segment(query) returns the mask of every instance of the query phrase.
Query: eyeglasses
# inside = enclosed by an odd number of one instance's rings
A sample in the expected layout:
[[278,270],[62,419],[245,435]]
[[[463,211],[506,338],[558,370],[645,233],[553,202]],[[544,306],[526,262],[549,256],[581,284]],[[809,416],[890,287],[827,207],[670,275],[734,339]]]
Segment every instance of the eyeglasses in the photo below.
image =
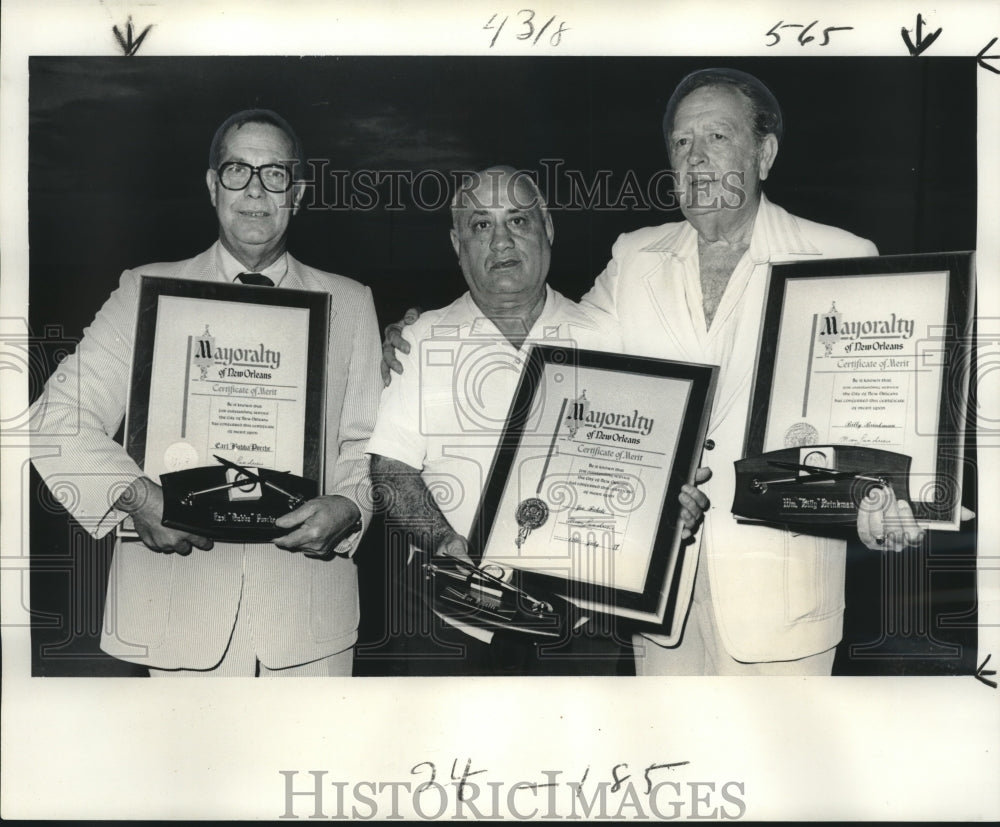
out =
[[292,175],[288,168],[279,164],[268,164],[256,166],[241,162],[227,162],[220,165],[218,172],[219,180],[223,187],[232,190],[241,190],[247,187],[253,175],[257,174],[260,181],[265,190],[276,193],[286,192],[292,186]]

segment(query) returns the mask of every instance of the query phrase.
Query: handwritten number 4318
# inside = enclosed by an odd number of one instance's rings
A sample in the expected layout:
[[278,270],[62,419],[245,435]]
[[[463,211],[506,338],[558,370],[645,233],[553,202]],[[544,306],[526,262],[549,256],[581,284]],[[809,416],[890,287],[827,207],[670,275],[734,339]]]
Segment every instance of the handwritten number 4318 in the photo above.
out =
[[[529,9],[523,9],[516,13],[521,19],[522,31],[515,36],[517,40],[532,40],[532,45],[536,45],[549,28],[556,22],[555,14],[539,27],[535,21],[536,13]],[[497,29],[491,41],[490,48],[494,45],[510,16],[505,16],[501,22],[495,26],[494,22],[499,14],[494,14],[483,28],[487,30]],[[558,23],[557,28],[549,34],[549,44],[554,47],[560,44],[563,33],[569,30],[564,21]]]
[[[774,39],[765,45],[769,47],[777,45],[780,41],[781,37],[778,32],[780,29],[797,28],[802,30],[798,36],[798,42],[803,46],[816,40],[815,36],[809,34],[809,31],[820,22],[816,20],[807,25],[801,24],[786,24],[780,19],[765,35]],[[823,41],[816,44],[820,46],[826,46],[830,41],[830,32],[836,31],[851,30],[853,26],[829,26],[822,30]]]

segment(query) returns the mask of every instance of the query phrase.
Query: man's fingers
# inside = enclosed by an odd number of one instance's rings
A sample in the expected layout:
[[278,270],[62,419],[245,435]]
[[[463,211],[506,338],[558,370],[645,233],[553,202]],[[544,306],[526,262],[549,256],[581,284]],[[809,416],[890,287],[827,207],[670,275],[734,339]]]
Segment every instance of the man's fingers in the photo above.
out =
[[699,524],[702,518],[703,514],[702,510],[691,504],[683,503],[680,512],[681,518],[689,528],[694,528]]
[[[387,339],[382,346],[382,361],[380,365],[380,371],[384,386],[391,384],[393,371],[398,374],[403,374],[403,366],[396,357],[396,347],[391,339]],[[400,336],[396,341],[401,341],[406,347],[405,353],[408,351],[408,346]]]
[[884,547],[888,550],[897,552],[908,546],[917,544],[922,538],[922,533],[916,524],[907,502],[896,501],[890,504],[882,516],[882,526],[885,537]]
[[456,558],[469,565],[473,566],[475,565],[464,546],[457,546],[448,550],[447,552],[449,556]]
[[709,498],[701,491],[693,486],[686,484],[682,486],[680,497],[681,502],[689,507],[693,507],[705,511],[709,508],[710,502]]
[[[680,515],[683,526],[681,537],[684,541],[693,536],[694,532],[699,526],[710,503],[709,498],[693,485],[684,484],[678,498],[681,506]],[[708,472],[706,478],[711,476],[711,472],[707,469],[698,469]]]
[[315,539],[314,533],[306,526],[304,525],[289,533],[273,539],[272,541],[276,546],[285,550],[298,551],[315,551],[315,549],[309,549],[304,546]]
[[894,519],[893,529],[899,536],[904,545],[916,546],[922,544],[925,531],[917,524],[909,502],[901,500],[896,503],[897,514]]
[[877,487],[869,491],[860,504],[857,525],[859,539],[870,549],[899,552],[908,547],[920,545],[924,541],[925,531],[917,523],[910,505],[908,501],[897,499],[890,488]]
[[[303,546],[314,545],[320,534],[319,527],[310,519],[314,513],[312,506],[312,500],[283,516],[275,521],[275,526],[284,529],[291,529],[288,533],[271,540],[274,544],[283,549],[306,550]],[[316,547],[307,550],[317,551]]]
[[408,354],[410,351],[410,345],[403,335],[403,325],[396,323],[386,327],[383,350],[388,347],[394,348]]
[[391,342],[387,341],[383,345],[382,351],[383,359],[383,365],[394,372],[399,373],[402,371],[402,365],[396,357],[396,349]]
[[384,337],[382,345],[382,363],[380,367],[380,371],[384,387],[390,385],[392,380],[392,373],[403,374],[403,364],[395,357],[397,349],[405,354],[410,354],[410,345],[402,334],[403,327],[416,321],[420,315],[419,308],[411,308],[406,311],[403,320],[387,325],[384,330]]
[[475,565],[468,554],[467,543],[464,538],[459,535],[455,535],[449,539],[439,544],[436,555],[445,555],[457,558],[470,565]]
[[971,520],[976,518],[976,513],[973,511],[963,506],[961,510],[960,520],[964,522],[965,521]]
[[312,501],[308,501],[295,509],[277,518],[274,523],[277,528],[286,529],[292,529],[305,523],[313,513],[313,506]]
[[182,556],[188,556],[192,550],[192,544],[187,540],[182,539],[177,541],[168,549],[168,553],[171,552],[176,553]]
[[309,500],[294,510],[280,516],[273,524],[278,528],[294,529],[276,538],[271,541],[279,548],[288,549],[295,548],[315,538],[315,533],[309,526],[309,519],[313,514],[313,501]]
[[[870,549],[878,549],[881,545],[876,540],[876,532],[880,532],[881,511],[873,507],[869,500],[870,493],[862,501],[859,505],[857,528],[859,538],[864,545]],[[879,528],[872,524],[878,519]]]
[[170,554],[175,553],[184,556],[189,555],[194,547],[204,550],[213,549],[214,541],[200,535],[190,534],[168,528],[164,526],[139,528],[140,538],[147,547],[156,552]]
[[882,514],[895,500],[895,496],[890,488],[880,485],[876,485],[871,488],[862,499],[859,505],[860,510],[869,512],[872,514]]
[[686,508],[682,508],[680,513],[681,519],[687,529],[692,529],[696,528],[701,519],[700,513],[696,511],[692,511]]
[[711,479],[713,475],[711,468],[707,467],[699,467],[695,473],[695,484],[697,485],[705,483]]

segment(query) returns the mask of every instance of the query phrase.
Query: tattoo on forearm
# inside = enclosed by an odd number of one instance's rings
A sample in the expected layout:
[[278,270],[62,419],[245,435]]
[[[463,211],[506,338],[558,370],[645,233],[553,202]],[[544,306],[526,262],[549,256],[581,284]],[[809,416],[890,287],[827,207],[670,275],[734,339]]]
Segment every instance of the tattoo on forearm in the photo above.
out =
[[455,533],[440,509],[419,471],[401,462],[373,454],[371,461],[371,480],[376,493],[375,506],[384,512],[387,522],[423,529],[421,545],[432,551]]

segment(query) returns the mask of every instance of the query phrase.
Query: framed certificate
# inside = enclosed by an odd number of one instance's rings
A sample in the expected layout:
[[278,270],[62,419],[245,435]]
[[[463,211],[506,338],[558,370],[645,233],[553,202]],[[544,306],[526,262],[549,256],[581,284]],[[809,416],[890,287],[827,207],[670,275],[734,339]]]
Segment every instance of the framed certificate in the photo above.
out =
[[[910,501],[919,522],[934,529],[957,529],[959,522],[974,300],[974,254],[968,252],[802,261],[771,266],[744,451],[746,457],[821,444],[833,455],[841,445],[843,455],[864,454],[908,457],[910,467],[895,494]],[[857,469],[861,476],[876,469]]]
[[[272,474],[265,500],[282,505],[277,514],[290,509],[273,490],[288,491],[285,479],[300,478],[310,482],[309,490],[297,493],[313,496],[323,481],[326,365],[329,301],[327,293],[142,276],[125,434],[127,451],[153,480],[185,471],[187,475],[169,479],[194,480],[195,494],[213,488],[205,497],[187,502],[194,525],[176,525],[181,528],[205,530],[198,522],[205,519],[209,536],[248,540],[266,537],[269,525],[253,526],[264,531],[245,531],[247,522],[273,523],[274,514],[261,518],[249,502],[261,499],[261,490],[246,474],[282,473],[281,485]],[[199,508],[206,502],[223,507]]]
[[522,582],[551,590],[580,607],[658,624],[669,635],[681,619],[675,617],[684,552],[678,500],[681,485],[692,480],[700,459],[716,382],[716,367],[539,345],[533,349],[516,392],[470,536],[470,548],[481,552],[482,564],[518,571]]

